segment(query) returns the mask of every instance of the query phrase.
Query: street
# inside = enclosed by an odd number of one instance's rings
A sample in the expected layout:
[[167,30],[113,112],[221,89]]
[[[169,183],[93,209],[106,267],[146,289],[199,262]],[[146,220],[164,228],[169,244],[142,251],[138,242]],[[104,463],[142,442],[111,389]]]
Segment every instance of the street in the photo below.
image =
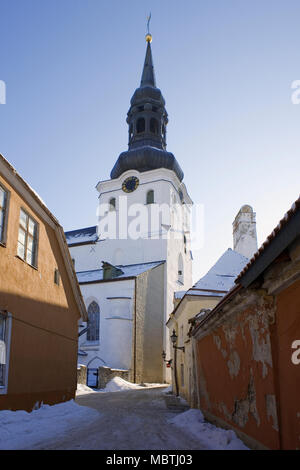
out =
[[145,390],[134,390],[111,393],[93,393],[76,397],[76,404],[96,409],[100,413],[99,418],[88,424],[70,430],[67,435],[58,436],[53,440],[42,443],[32,448],[48,450],[183,450],[201,449],[199,441],[167,421],[172,418],[183,410],[168,410],[165,401],[164,387]]

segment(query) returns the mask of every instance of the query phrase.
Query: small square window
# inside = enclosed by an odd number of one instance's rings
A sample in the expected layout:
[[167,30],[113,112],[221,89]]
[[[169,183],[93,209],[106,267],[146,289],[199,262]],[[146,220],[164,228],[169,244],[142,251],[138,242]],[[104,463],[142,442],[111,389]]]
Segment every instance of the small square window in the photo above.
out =
[[54,274],[54,283],[58,285],[60,284],[60,274],[58,269],[55,269]]

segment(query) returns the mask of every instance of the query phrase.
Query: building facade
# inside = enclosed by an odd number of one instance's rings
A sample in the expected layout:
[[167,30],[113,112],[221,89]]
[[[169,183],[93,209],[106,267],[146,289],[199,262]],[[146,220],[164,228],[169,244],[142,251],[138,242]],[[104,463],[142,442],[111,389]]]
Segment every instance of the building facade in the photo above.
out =
[[86,318],[86,312],[62,228],[41,200],[8,162],[0,154],[0,343],[0,409],[24,409],[30,411],[41,403],[53,404],[74,398],[76,389],[76,371],[78,340],[78,321],[80,317]]
[[[234,281],[249,260],[244,254],[246,253],[250,258],[257,249],[257,242],[255,214],[249,205],[244,205],[238,213],[233,224],[233,249],[228,248],[206,274],[191,288],[187,292],[181,291],[174,294],[174,309],[167,323],[170,337],[174,329],[178,339],[177,346],[185,348],[177,350],[171,347],[173,364],[173,390],[186,399],[191,406],[197,406],[197,385],[195,369],[195,353],[192,339],[190,335],[191,326],[210,310],[212,310],[234,285]],[[175,353],[176,355],[176,372],[175,367]]]
[[300,200],[299,198],[236,279],[236,285],[218,304],[213,310],[199,319],[192,332],[195,350],[198,399],[198,405],[209,420],[219,425],[234,429],[251,448],[284,449],[300,449],[300,414],[299,410],[300,370]]

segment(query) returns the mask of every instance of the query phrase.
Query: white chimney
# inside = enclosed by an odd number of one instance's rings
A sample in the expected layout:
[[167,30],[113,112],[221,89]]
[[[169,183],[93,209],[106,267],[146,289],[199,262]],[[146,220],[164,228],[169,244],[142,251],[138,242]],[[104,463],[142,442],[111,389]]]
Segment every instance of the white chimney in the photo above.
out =
[[236,217],[233,223],[233,249],[249,259],[252,257],[257,250],[257,244],[256,221],[256,215],[253,211],[252,207],[248,205],[241,206],[241,208]]

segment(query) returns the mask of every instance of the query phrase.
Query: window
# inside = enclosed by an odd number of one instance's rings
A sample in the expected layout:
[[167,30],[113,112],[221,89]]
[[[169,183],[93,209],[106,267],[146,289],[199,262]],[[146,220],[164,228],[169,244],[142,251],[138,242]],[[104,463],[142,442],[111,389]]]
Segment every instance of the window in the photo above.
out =
[[9,194],[1,185],[0,188],[0,243],[4,244],[6,240],[6,227],[8,208],[8,204]]
[[183,238],[184,242],[184,251],[186,255],[187,252],[187,240],[185,234]]
[[153,204],[154,202],[154,192],[153,190],[149,190],[147,193],[146,200],[146,204]]
[[180,284],[184,284],[184,280],[183,263],[183,258],[181,253],[180,252],[178,259],[178,281]]
[[111,198],[109,201],[109,209],[110,211],[114,211],[116,208],[116,200],[115,198]]
[[17,253],[19,257],[25,261],[29,264],[35,267],[37,266],[37,251],[38,229],[38,224],[21,208],[19,225],[18,246]]
[[150,121],[150,132],[156,134],[158,134],[158,122],[155,118],[151,118]]
[[58,285],[60,284],[60,274],[58,269],[55,269],[54,272],[54,283]]
[[145,119],[143,118],[139,118],[137,121],[136,127],[137,131],[137,133],[140,133],[145,132]]
[[8,356],[8,344],[9,338],[8,331],[10,328],[9,323],[10,319],[10,315],[5,312],[0,312],[0,387],[3,388],[7,385],[6,381],[7,373],[7,369],[9,357]]
[[94,301],[89,305],[88,310],[88,321],[87,328],[88,326],[87,335],[87,340],[90,341],[99,341],[99,337],[100,317],[100,309],[98,303]]

